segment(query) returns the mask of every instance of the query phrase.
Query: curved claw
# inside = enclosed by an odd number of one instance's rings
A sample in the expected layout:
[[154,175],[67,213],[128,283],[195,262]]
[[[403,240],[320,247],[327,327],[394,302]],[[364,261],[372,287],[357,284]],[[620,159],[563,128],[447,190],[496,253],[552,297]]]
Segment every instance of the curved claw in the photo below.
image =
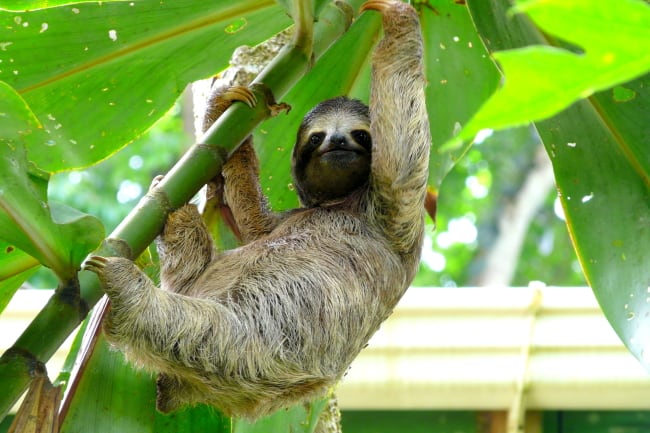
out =
[[373,10],[378,11],[382,13],[388,9],[396,3],[402,3],[392,0],[367,0],[360,8],[360,13],[369,10]]
[[220,95],[221,98],[230,102],[238,101],[243,102],[251,108],[253,108],[257,103],[257,98],[253,92],[247,87],[243,86],[233,86],[226,89],[223,94]]
[[108,262],[108,259],[102,256],[92,255],[85,262],[82,269],[97,273],[99,273],[103,271],[105,267]]
[[[382,13],[385,38],[392,39],[399,38],[403,38],[406,30],[419,30],[419,21],[417,11],[410,5],[401,1],[395,0],[368,0],[360,6],[360,11],[374,10]],[[418,40],[422,38],[417,34]]]
[[164,179],[164,175],[156,175],[153,179],[148,190],[151,191]]
[[269,87],[262,83],[254,83],[250,86],[253,89],[264,97],[266,105],[268,109],[268,115],[271,117],[275,117],[283,111],[287,113],[291,110],[291,106],[289,104],[282,102],[278,103],[275,99],[274,95]]

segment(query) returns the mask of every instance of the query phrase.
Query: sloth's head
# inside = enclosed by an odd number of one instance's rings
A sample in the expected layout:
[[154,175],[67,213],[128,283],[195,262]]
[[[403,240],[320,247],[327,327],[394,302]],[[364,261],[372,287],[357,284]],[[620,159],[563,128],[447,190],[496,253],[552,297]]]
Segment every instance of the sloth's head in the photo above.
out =
[[370,132],[369,108],[358,100],[353,100],[342,96],[321,102],[306,115],[299,129],[292,159],[292,173],[298,194],[304,206],[311,207],[342,199],[367,184],[371,166],[371,152],[372,144]]

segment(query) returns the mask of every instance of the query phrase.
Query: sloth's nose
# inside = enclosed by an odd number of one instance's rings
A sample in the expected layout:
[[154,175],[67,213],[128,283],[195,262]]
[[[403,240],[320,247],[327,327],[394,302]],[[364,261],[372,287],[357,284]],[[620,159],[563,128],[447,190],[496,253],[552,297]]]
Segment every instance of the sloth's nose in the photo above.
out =
[[347,142],[346,137],[342,134],[338,133],[331,135],[330,141],[333,145],[338,146],[345,146]]

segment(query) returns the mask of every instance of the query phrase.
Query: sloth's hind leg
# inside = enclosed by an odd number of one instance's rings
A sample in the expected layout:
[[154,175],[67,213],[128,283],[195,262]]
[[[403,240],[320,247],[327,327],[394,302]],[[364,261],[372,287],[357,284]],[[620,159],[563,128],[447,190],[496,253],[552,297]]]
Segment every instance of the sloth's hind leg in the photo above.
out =
[[201,275],[214,259],[216,254],[211,237],[195,205],[187,204],[169,215],[162,233],[156,240],[157,247],[160,259],[160,265],[161,287],[166,290],[179,293],[188,294],[193,284]]

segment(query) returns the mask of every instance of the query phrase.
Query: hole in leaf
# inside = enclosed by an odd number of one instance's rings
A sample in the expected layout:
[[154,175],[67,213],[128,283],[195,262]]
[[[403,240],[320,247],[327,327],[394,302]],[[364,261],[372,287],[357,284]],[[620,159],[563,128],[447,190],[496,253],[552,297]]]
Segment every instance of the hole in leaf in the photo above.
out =
[[227,26],[225,27],[224,31],[229,34],[234,34],[242,30],[246,27],[247,23],[246,19],[242,17],[236,20]]

